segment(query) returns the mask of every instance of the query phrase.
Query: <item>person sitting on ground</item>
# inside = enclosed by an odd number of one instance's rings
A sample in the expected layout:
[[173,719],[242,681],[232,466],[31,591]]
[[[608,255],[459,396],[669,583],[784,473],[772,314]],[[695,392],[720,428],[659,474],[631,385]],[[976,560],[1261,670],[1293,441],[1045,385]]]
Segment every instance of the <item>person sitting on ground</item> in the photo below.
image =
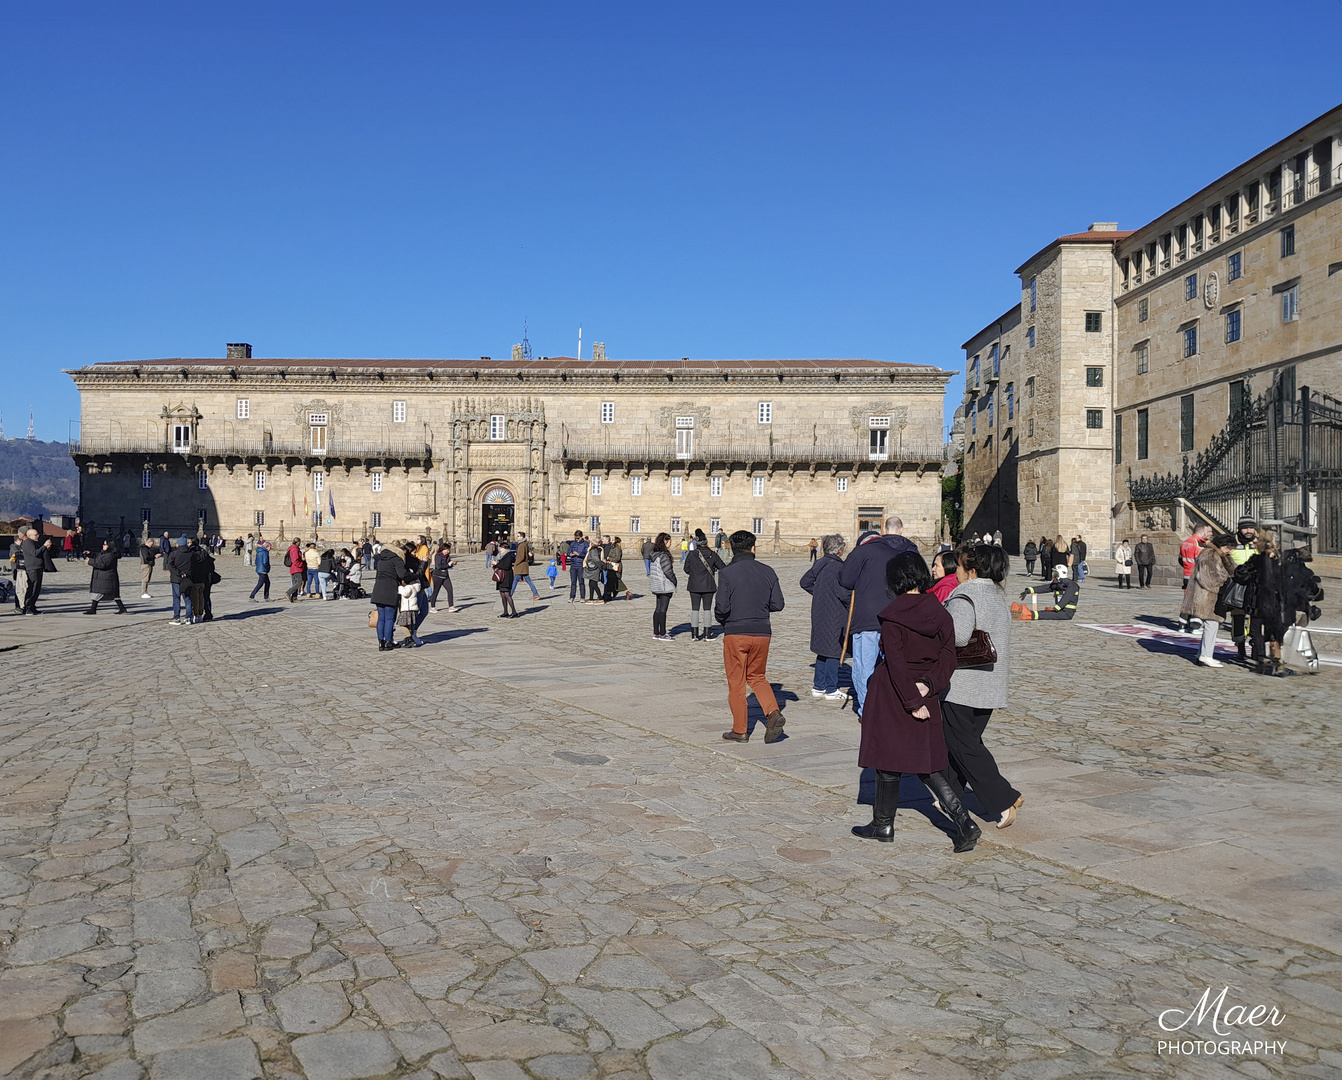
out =
[[[1053,606],[1038,610],[1023,602],[1011,603],[1012,618],[1025,621],[1038,620],[1071,620],[1075,615],[1079,599],[1079,584],[1071,576],[1066,566],[1059,565],[1054,567],[1054,578],[1048,587],[1054,598]],[[1041,590],[1034,586],[1028,586],[1021,594],[1021,601],[1040,594]]]

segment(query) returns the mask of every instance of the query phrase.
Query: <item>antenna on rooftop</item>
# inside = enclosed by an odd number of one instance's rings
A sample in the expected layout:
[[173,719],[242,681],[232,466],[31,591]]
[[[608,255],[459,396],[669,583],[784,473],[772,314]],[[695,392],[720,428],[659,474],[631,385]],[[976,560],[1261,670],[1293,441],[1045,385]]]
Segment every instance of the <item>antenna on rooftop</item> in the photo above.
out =
[[522,348],[522,358],[529,361],[533,358],[528,336],[528,321],[524,318],[524,332],[523,339],[521,344]]
[[33,411],[30,405],[30,418],[26,437],[30,442],[35,440],[34,422]]
[[578,331],[578,340],[577,359],[582,360],[582,328],[580,324]]

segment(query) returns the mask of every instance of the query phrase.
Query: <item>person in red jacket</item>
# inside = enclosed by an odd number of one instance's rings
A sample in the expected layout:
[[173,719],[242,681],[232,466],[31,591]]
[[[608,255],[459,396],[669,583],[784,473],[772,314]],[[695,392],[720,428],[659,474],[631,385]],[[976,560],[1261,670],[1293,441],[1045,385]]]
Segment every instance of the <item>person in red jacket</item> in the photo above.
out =
[[291,577],[291,587],[285,592],[291,603],[296,602],[302,590],[306,576],[306,567],[302,547],[296,537],[291,543],[284,558],[284,564],[289,570]]
[[[1211,525],[1202,524],[1195,527],[1191,535],[1180,544],[1179,559],[1182,571],[1183,589],[1187,590],[1196,560],[1206,546],[1212,534]],[[1180,630],[1187,630],[1190,626],[1189,620],[1181,615],[1180,620]]]

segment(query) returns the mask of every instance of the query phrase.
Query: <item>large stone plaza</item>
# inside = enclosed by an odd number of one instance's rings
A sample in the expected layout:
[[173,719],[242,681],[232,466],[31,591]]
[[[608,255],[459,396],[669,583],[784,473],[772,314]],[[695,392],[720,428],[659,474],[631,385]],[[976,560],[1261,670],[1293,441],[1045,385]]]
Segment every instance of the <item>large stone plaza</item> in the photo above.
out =
[[[1014,625],[1011,707],[995,715],[987,737],[1027,801],[1018,822],[957,857],[925,790],[907,777],[894,845],[862,844],[848,830],[863,821],[854,714],[812,699],[802,559],[775,559],[789,607],[776,621],[769,671],[787,716],[786,741],[729,745],[720,648],[688,639],[686,597],[673,601],[673,644],[649,638],[650,597],[593,608],[544,595],[505,623],[480,558],[465,559],[454,574],[461,613],[430,615],[420,650],[376,653],[365,602],[246,603],[253,576],[241,559],[223,558],[212,624],[169,627],[162,582],[126,616],[84,616],[86,570],[59,562],[41,618],[0,617],[3,829],[0,839],[0,1075],[57,1080],[332,1080],[357,1077],[714,1080],[893,1077],[1342,1077],[1342,967],[1337,784],[1339,667],[1282,681],[1194,666],[1189,648],[1095,632],[1082,622],[1162,624],[1178,610],[1177,588],[1125,593],[1092,578],[1076,622]],[[1188,1013],[1208,989],[1226,1005],[1277,1009],[1277,1026],[1224,1028],[1227,1040],[1284,1042],[1284,1052],[1172,1053],[1161,1040],[1218,1040],[1209,1018],[1169,1034],[1157,1020],[1167,1009]]]

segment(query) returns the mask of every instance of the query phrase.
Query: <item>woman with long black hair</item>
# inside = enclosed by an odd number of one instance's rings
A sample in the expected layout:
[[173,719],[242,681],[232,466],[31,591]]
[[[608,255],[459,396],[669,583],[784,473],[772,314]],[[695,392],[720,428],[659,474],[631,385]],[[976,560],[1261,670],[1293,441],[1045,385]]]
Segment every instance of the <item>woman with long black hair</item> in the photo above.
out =
[[666,629],[666,621],[671,599],[678,583],[671,555],[668,549],[669,533],[661,532],[655,538],[649,576],[650,588],[655,600],[655,609],[653,615],[653,638],[660,641],[668,641],[672,640]]

